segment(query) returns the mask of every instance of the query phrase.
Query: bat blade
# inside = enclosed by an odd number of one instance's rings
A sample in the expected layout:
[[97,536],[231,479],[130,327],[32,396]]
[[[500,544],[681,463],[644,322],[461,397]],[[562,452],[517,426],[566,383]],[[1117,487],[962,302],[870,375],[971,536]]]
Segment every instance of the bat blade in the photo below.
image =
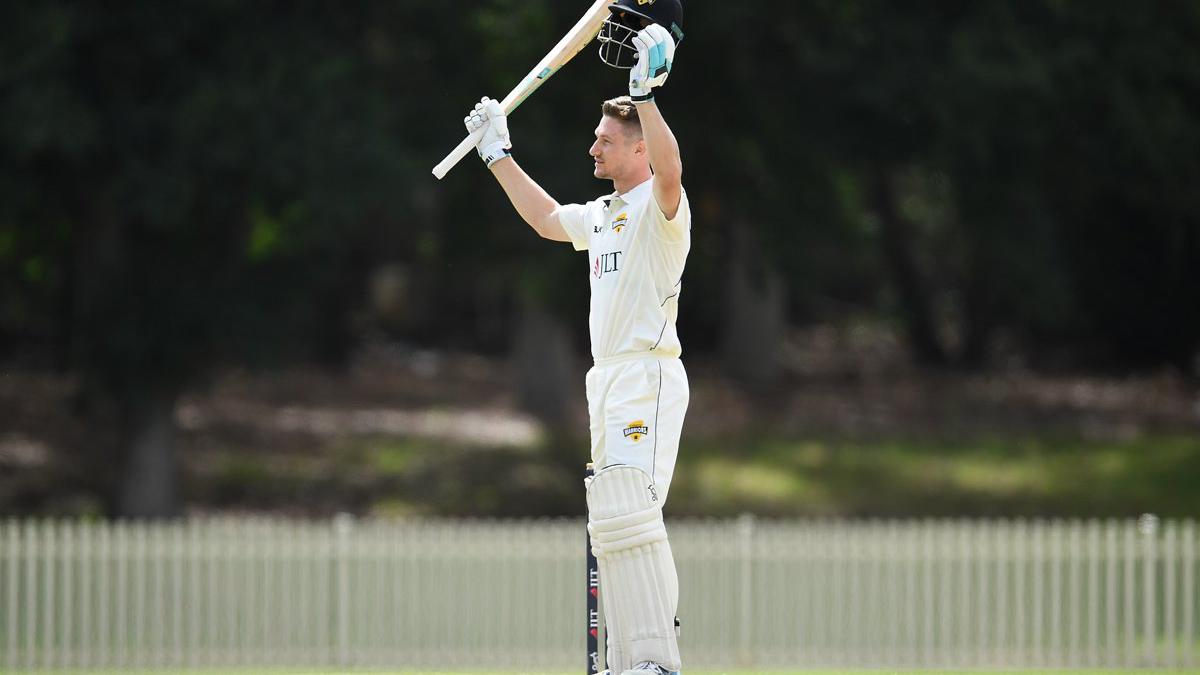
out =
[[[575,25],[559,42],[508,94],[501,102],[502,109],[508,114],[515,110],[535,91],[593,40],[599,32],[604,20],[609,14],[608,6],[613,0],[596,0]],[[482,134],[481,131],[469,135],[431,171],[440,180],[475,146]]]

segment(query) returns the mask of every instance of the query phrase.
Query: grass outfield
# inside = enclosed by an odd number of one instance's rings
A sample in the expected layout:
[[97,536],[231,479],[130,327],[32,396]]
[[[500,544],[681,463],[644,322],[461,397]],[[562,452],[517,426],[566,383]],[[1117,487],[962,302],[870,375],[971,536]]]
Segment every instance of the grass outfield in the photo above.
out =
[[[796,670],[792,671],[772,670],[739,671],[721,670],[685,670],[685,675],[979,675],[983,673],[1036,673],[1047,672],[1065,675],[1151,675],[1155,673],[1169,673],[1173,675],[1200,675],[1200,670],[1147,670],[1143,669],[1077,670],[1070,669],[1048,670],[977,670],[973,671],[953,670],[899,670],[866,669],[862,670]],[[562,673],[555,671],[386,671],[364,670],[336,671],[288,670],[253,671],[241,670],[210,671],[191,670],[175,670],[171,671],[136,671],[141,675],[250,675],[251,671],[258,675],[482,675],[572,675],[578,675],[578,670]],[[127,671],[69,671],[91,675],[126,675]],[[66,671],[38,671],[44,673],[59,673],[66,675]]]

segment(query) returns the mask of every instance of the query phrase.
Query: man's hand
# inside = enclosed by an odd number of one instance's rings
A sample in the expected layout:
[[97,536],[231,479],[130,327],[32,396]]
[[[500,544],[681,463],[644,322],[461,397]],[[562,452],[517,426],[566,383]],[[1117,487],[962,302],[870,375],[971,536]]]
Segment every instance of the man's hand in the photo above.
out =
[[507,125],[506,116],[498,101],[485,96],[463,120],[469,134],[484,128],[483,134],[476,146],[478,154],[489,168],[498,161],[510,155],[509,151],[512,146]]
[[638,51],[638,60],[630,71],[629,88],[630,96],[634,102],[653,100],[653,89],[665,83],[672,67],[675,45],[674,40],[667,29],[657,24],[651,24],[634,36],[632,40]]

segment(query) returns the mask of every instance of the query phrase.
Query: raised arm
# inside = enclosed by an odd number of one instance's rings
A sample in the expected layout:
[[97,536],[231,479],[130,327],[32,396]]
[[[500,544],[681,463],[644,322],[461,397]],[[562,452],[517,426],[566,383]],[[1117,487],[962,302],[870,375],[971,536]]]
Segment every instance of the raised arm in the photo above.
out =
[[636,104],[648,155],[651,166],[654,172],[653,185],[653,192],[659,207],[668,220],[674,220],[680,204],[682,192],[682,164],[678,143],[654,101],[650,100]]
[[507,157],[491,165],[491,170],[520,216],[542,237],[553,241],[570,242],[570,238],[562,226],[556,212],[560,205],[539,185],[525,173],[512,157]]
[[678,144],[654,100],[654,89],[665,83],[672,67],[675,43],[669,31],[658,24],[651,24],[637,34],[632,40],[638,51],[638,61],[630,72],[629,84],[631,97],[637,107],[649,160],[654,173],[653,190],[659,207],[668,220],[673,220],[677,214],[682,194],[682,162]]
[[469,132],[487,127],[477,147],[480,157],[493,173],[515,209],[524,221],[542,237],[550,240],[566,242],[571,241],[556,214],[560,204],[521,169],[509,152],[512,146],[508,131],[506,117],[498,102],[485,97],[464,120]]

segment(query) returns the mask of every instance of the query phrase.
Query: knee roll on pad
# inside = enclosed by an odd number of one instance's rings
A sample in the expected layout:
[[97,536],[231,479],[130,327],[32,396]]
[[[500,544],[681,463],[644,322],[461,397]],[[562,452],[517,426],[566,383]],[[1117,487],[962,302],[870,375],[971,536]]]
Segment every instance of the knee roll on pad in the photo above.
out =
[[587,486],[588,527],[601,575],[600,585],[609,636],[609,667],[617,673],[643,661],[652,661],[673,671],[681,668],[675,629],[675,616],[678,600],[678,579],[662,516],[661,505],[650,476],[637,467],[619,465],[600,469]]

